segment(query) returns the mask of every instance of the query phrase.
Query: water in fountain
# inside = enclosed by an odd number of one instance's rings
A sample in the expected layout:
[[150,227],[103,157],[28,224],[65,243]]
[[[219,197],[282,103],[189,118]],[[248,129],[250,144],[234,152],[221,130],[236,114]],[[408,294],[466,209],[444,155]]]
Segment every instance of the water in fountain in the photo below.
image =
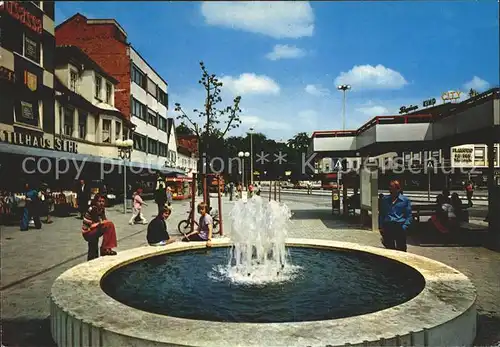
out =
[[285,244],[287,233],[287,228],[291,214],[287,205],[273,201],[268,201],[258,196],[254,196],[246,201],[240,200],[236,202],[230,214],[232,225],[231,238],[233,242],[228,266],[220,266],[217,272],[234,283],[257,285],[287,281],[293,279],[297,273],[298,267],[290,264]]

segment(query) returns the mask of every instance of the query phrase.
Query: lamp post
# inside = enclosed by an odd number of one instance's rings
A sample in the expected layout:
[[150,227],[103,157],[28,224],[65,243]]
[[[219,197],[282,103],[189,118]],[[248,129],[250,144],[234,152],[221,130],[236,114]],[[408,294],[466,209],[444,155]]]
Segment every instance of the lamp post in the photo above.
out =
[[350,90],[352,86],[348,85],[340,85],[336,88],[339,90],[343,92],[343,104],[342,113],[343,129],[345,132],[345,121],[346,103],[346,91]]
[[253,175],[254,177],[253,171],[254,173],[253,166],[254,159],[253,154],[253,136],[254,128],[252,127],[249,128],[250,134],[250,176],[250,184],[254,185],[253,184]]
[[238,154],[238,157],[241,158],[242,162],[242,179],[243,189],[246,190],[245,179],[245,173],[244,162],[245,158],[251,157],[249,152],[244,152],[240,151]]
[[127,140],[118,140],[117,139],[116,144],[118,148],[119,157],[123,160],[124,176],[124,214],[128,213],[127,212],[127,180],[126,176],[127,170],[127,160],[130,160],[131,156],[131,151],[132,153],[134,143],[133,140],[129,139]]

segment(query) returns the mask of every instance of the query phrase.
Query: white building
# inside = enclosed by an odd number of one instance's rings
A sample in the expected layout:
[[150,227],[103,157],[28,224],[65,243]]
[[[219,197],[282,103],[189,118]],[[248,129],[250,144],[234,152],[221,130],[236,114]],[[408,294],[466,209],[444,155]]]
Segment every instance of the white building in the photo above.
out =
[[163,165],[166,161],[175,163],[177,150],[175,141],[173,145],[169,145],[169,133],[172,121],[168,119],[168,94],[167,90],[168,84],[159,75],[140,55],[133,47],[130,48],[131,68],[131,122],[137,126],[133,135],[134,145],[134,150],[132,154],[132,161],[137,162],[158,164]]
[[55,125],[54,140],[55,146],[70,146],[68,152],[104,157],[114,159],[118,158],[118,150],[116,146],[116,140],[126,139],[132,125],[116,107],[114,103],[115,87],[118,81],[107,73],[77,46],[57,46],[56,51],[55,77],[56,75]]

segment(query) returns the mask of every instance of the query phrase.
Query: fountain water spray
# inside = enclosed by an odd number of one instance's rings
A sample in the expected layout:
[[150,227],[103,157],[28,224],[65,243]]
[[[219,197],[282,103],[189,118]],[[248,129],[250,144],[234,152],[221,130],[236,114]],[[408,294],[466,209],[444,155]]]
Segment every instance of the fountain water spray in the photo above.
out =
[[232,225],[231,238],[233,242],[229,263],[226,267],[220,267],[218,271],[235,283],[250,284],[256,285],[291,280],[298,267],[290,265],[288,261],[288,255],[285,245],[287,234],[287,228],[291,214],[287,205],[273,201],[268,201],[258,196],[254,196],[246,201],[240,200],[236,202],[230,214]]

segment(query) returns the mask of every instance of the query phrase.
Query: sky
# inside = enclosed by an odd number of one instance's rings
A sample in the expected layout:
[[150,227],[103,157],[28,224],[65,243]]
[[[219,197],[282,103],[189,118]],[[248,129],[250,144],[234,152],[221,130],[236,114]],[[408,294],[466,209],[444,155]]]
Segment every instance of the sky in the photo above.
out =
[[421,110],[423,100],[434,98],[441,104],[441,93],[452,90],[463,91],[463,97],[470,88],[480,91],[499,86],[499,4],[497,0],[465,1],[275,2],[56,2],[56,25],[78,12],[91,19],[115,18],[127,32],[128,40],[169,84],[169,116],[175,118],[174,103],[180,103],[188,115],[204,106],[204,92],[198,83],[200,72],[199,62],[203,60],[210,73],[215,73],[224,82],[222,107],[230,105],[236,95],[241,95],[241,126],[229,135],[240,135],[252,128],[276,140],[285,140],[300,132],[342,129],[343,94],[336,87],[342,83],[352,86],[346,94],[346,129],[356,129],[375,116],[398,114],[400,106],[419,105]]

